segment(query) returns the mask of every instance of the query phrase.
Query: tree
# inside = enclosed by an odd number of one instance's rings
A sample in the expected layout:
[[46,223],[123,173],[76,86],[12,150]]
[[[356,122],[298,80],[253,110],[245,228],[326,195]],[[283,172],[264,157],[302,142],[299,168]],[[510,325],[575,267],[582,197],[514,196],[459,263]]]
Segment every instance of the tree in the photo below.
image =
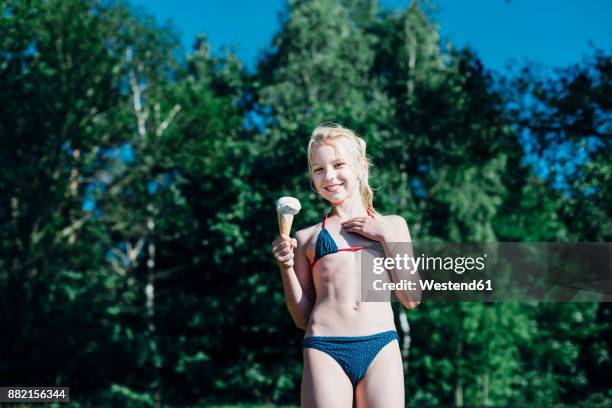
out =
[[[111,85],[117,60],[100,40],[110,36],[119,11],[89,2],[35,1],[31,2],[7,1],[2,4],[1,33],[3,51],[0,63],[0,142],[3,146],[0,156],[2,171],[0,182],[1,209],[0,282],[2,293],[2,324],[13,328],[1,342],[2,353],[12,358],[2,363],[2,370],[16,383],[65,384],[68,379],[76,390],[91,391],[101,386],[97,381],[111,370],[100,357],[113,348],[108,308],[116,301],[113,290],[117,282],[106,275],[103,267],[106,244],[109,238],[99,222],[85,209],[84,180],[91,176],[91,164],[100,147],[112,143],[112,134],[102,131],[112,117],[119,95]],[[81,363],[90,360],[91,377],[80,377]],[[87,337],[82,336],[83,328],[87,328]]]

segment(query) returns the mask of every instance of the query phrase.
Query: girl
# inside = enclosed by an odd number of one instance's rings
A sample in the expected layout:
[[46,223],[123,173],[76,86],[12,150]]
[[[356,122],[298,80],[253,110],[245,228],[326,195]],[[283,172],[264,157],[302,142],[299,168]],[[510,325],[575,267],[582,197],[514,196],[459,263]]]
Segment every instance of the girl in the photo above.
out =
[[[381,216],[372,207],[373,194],[368,182],[370,164],[366,158],[366,142],[348,129],[335,125],[321,125],[314,130],[308,145],[308,161],[312,184],[320,196],[331,204],[331,209],[320,224],[298,231],[293,239],[278,237],[272,244],[272,251],[281,272],[286,303],[295,324],[306,331],[303,346],[304,367],[301,390],[302,407],[352,407],[354,395],[357,408],[376,407],[404,407],[404,385],[402,360],[390,302],[360,302],[360,250],[371,247],[377,241],[385,251],[381,256],[394,257],[391,242],[412,242],[405,219],[397,215]],[[418,299],[412,299],[405,293],[396,293],[406,309],[418,306]]]

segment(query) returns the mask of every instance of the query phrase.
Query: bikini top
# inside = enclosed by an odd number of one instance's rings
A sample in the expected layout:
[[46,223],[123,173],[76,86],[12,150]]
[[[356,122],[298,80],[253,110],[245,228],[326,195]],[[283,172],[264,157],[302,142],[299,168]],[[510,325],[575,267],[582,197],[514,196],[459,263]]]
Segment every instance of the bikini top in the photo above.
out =
[[[315,251],[315,255],[314,260],[311,265],[311,270],[318,260],[327,255],[335,253],[341,251],[349,251],[354,252],[371,247],[365,246],[359,246],[343,248],[338,248],[333,238],[326,228],[325,229],[328,216],[327,213],[322,222],[322,228],[317,238],[316,242]],[[370,210],[368,210],[368,215],[372,216]]]

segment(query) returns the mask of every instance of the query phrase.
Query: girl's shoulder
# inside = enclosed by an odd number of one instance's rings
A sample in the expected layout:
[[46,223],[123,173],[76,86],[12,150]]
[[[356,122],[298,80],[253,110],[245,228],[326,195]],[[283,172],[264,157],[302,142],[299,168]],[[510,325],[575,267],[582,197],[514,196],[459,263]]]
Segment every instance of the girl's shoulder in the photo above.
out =
[[377,214],[382,217],[383,217],[384,220],[392,224],[400,226],[406,225],[406,221],[405,221],[404,217],[400,216],[401,215],[391,214],[387,215]]
[[309,227],[307,227],[297,231],[295,235],[296,239],[300,242],[306,244],[316,239],[318,231],[320,231],[322,223],[318,223]]
[[409,230],[408,225],[404,217],[395,214],[389,215],[380,215],[384,220],[393,230],[397,237],[398,241],[410,241],[411,239]]

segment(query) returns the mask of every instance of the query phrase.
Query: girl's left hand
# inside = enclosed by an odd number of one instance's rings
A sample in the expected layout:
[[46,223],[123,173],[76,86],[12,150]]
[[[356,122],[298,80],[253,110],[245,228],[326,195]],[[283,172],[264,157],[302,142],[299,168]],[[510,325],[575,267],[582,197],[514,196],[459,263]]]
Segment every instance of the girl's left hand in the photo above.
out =
[[366,217],[356,217],[346,221],[341,224],[346,231],[356,233],[373,240],[382,242],[389,241],[389,238],[393,230],[391,225],[381,216],[374,214],[373,217],[368,216]]

